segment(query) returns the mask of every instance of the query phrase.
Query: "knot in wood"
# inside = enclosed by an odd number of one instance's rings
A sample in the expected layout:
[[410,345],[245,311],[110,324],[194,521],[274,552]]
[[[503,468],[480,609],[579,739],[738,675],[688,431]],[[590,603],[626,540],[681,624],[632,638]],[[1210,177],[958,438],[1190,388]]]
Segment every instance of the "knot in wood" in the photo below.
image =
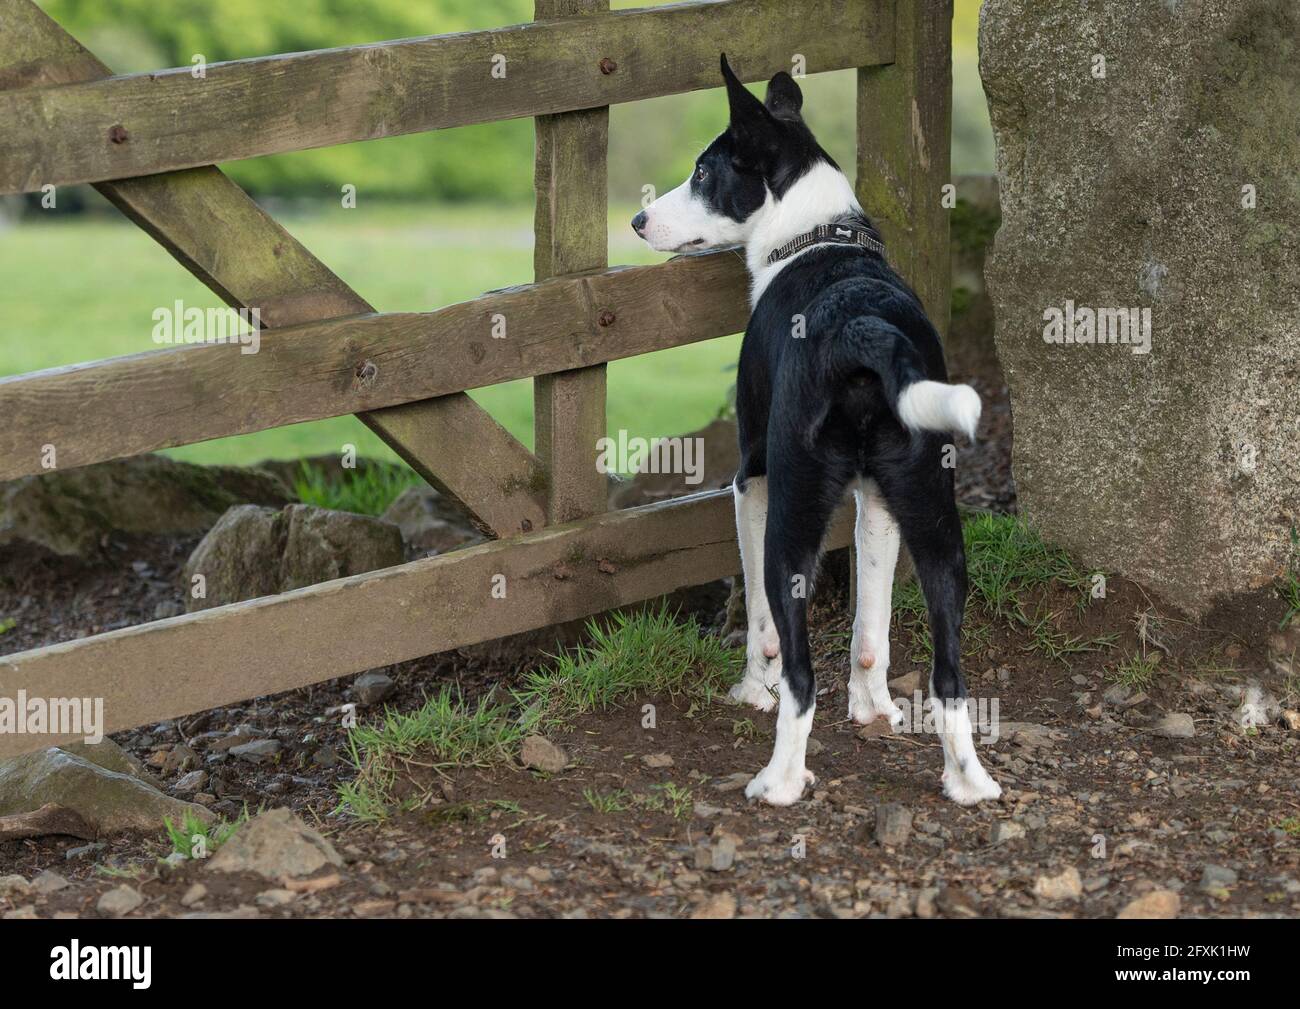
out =
[[372,361],[366,360],[357,365],[354,372],[355,378],[354,387],[367,387],[373,384],[378,374],[378,368]]

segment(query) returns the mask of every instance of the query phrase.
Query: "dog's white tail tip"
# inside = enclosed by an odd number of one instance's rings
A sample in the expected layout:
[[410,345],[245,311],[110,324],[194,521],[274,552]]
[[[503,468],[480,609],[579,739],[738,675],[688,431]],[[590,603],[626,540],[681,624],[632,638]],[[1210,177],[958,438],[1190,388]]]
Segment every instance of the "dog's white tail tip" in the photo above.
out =
[[898,397],[898,414],[904,425],[910,428],[941,432],[960,431],[973,441],[982,409],[978,394],[971,386],[964,384],[951,384],[925,380],[909,384]]

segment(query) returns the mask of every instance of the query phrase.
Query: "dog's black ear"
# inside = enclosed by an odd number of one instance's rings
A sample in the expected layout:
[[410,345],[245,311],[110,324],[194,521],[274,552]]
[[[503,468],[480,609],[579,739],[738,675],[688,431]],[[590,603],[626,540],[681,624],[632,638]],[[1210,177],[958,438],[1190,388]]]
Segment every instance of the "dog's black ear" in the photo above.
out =
[[786,71],[780,71],[772,78],[768,85],[765,102],[765,106],[775,118],[787,120],[799,120],[803,99],[801,90],[793,78]]
[[740,148],[738,152],[742,161],[758,161],[763,153],[774,147],[774,136],[777,132],[777,125],[772,115],[759,99],[746,88],[732,70],[724,52],[721,56],[721,70],[727,89],[730,112],[730,131]]

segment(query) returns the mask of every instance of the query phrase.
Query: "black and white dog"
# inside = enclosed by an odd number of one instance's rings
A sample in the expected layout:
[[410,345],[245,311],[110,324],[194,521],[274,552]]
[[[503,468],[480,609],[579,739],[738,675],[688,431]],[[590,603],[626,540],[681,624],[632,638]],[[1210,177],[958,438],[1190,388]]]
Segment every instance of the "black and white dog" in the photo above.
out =
[[948,384],[941,343],[917,296],[887,264],[878,234],[858,204],[848,180],[814,138],[801,116],[802,92],[788,73],[773,76],[763,104],[741,84],[722,55],[721,67],[730,102],[730,125],[699,157],[689,179],[635,216],[632,228],[655,250],[676,252],[743,244],[752,281],[752,314],[744,337],[737,384],[740,465],[734,489],[748,612],[747,669],[731,697],[768,711],[780,697],[774,754],[745,792],[775,805],[794,804],[814,777],[804,764],[816,693],[806,629],[806,597],[833,511],[851,488],[856,500],[857,604],[852,637],[848,716],[864,725],[883,715],[898,729],[904,718],[887,689],[892,582],[901,538],[907,542],[926,598],[935,651],[931,677],[931,718],[944,746],[943,792],[963,806],[998,797],[1001,791],[976,757],[960,661],[960,633],[967,590],[963,537],[954,499],[952,470],[940,464],[949,431],[973,435],[982,407],[970,386]]

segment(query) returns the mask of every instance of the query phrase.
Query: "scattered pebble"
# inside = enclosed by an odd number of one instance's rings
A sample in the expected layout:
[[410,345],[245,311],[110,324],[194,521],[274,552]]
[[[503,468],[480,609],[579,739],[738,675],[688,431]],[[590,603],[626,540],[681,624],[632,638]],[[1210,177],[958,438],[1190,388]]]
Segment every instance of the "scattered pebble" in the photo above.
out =
[[1163,737],[1176,739],[1191,738],[1195,737],[1195,728],[1192,716],[1184,712],[1171,712],[1162,717],[1156,724],[1153,729],[1156,734]]
[[568,755],[564,749],[543,736],[534,734],[525,737],[522,744],[520,757],[524,766],[551,773],[559,773],[568,764]]
[[137,890],[128,885],[123,884],[104,893],[97,902],[96,907],[101,913],[114,917],[120,917],[141,906],[144,902],[144,896]]

